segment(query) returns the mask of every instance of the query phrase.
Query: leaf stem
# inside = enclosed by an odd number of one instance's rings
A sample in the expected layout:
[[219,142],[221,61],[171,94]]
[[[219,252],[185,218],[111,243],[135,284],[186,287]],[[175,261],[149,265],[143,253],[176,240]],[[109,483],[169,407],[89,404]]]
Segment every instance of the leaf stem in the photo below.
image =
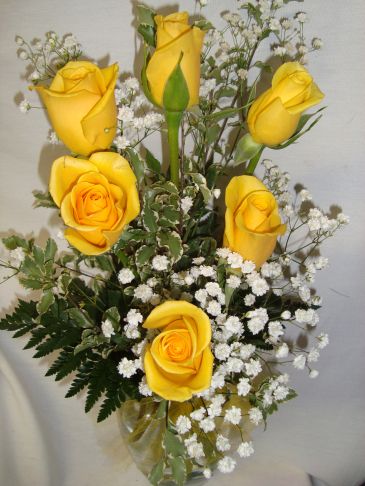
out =
[[263,146],[259,151],[250,161],[248,166],[246,170],[246,174],[249,175],[253,175],[259,161],[262,153],[265,147]]
[[178,188],[180,184],[179,163],[179,129],[182,118],[183,112],[177,111],[179,112],[166,111],[165,116],[167,124],[168,132],[168,138],[170,161],[170,180],[174,183]]

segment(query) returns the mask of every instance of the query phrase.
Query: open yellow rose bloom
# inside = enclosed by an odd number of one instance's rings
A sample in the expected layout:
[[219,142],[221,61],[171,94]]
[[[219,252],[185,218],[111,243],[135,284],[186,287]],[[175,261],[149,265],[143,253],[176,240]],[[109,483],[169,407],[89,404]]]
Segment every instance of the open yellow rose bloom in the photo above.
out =
[[286,225],[281,223],[278,206],[274,196],[259,179],[253,176],[244,175],[232,178],[226,189],[225,199],[226,205],[225,221],[224,246],[228,247],[232,250],[240,254],[244,259],[253,261],[258,268],[270,257],[274,250],[278,236],[284,234],[286,230]]
[[116,133],[117,115],[114,91],[118,75],[118,68],[117,63],[103,69],[88,61],[71,61],[58,71],[49,88],[41,87],[36,87],[46,107],[50,120],[57,135],[72,152],[86,156],[93,152],[107,149],[111,144]]
[[60,208],[65,225],[69,227],[65,232],[65,236],[70,244],[86,255],[96,255],[106,252],[118,240],[126,224],[137,217],[140,211],[140,207],[135,175],[126,160],[118,154],[110,152],[99,152],[94,154],[87,160],[64,156],[57,159],[52,166],[49,188],[53,199]]
[[156,307],[149,315],[142,326],[147,329],[161,329],[161,331],[147,347],[145,354],[144,361],[147,383],[151,390],[163,398],[180,402],[190,399],[192,395],[208,388],[211,382],[213,363],[213,356],[210,349],[211,335],[211,326],[208,316],[200,309],[194,305],[185,301],[168,301]]
[[188,88],[190,97],[188,107],[198,104],[199,100],[200,76],[200,57],[204,36],[204,32],[197,27],[191,27],[188,23],[189,16],[187,12],[177,12],[164,17],[160,15],[156,15],[154,19],[157,26],[157,40],[156,49],[151,58],[147,66],[146,73],[151,93],[156,103],[163,107],[163,96],[166,83],[178,63],[182,52],[183,56],[180,65]]
[[254,101],[249,111],[247,121],[249,130],[253,139],[258,143],[270,146],[274,146],[283,142],[292,136],[296,130],[302,113],[313,105],[317,104],[323,99],[324,95],[313,81],[312,77],[304,67],[298,62],[289,62],[282,65],[275,73],[272,80],[272,87],[266,91]]

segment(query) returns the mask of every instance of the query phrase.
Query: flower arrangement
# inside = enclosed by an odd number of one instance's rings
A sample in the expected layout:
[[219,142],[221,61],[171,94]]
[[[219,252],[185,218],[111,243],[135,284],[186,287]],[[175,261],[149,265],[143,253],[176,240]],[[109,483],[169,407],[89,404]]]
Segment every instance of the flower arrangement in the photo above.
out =
[[[117,64],[101,68],[91,61],[81,60],[82,48],[73,36],[60,37],[52,32],[34,46],[18,36],[19,56],[33,65],[30,81],[43,102],[53,128],[49,141],[66,145],[65,154],[52,163],[48,192],[35,191],[35,205],[58,210],[65,227],[60,249],[51,237],[43,249],[30,240],[13,235],[3,239],[10,258],[0,263],[27,288],[40,292],[38,301],[20,301],[14,312],[0,320],[0,329],[15,332],[14,337],[30,335],[26,348],[34,347],[38,358],[60,351],[47,373],[59,381],[72,373],[74,378],[65,397],[74,396],[86,388],[86,413],[100,401],[99,422],[116,412],[120,415],[130,452],[154,486],[168,479],[180,485],[197,476],[210,477],[214,468],[225,474],[235,469],[237,456],[247,458],[254,452],[250,433],[283,403],[295,397],[287,369],[307,370],[312,379],[319,375],[314,366],[328,342],[328,334],[316,331],[321,300],[311,287],[317,271],[324,269],[329,261],[318,253],[320,244],[349,222],[342,212],[331,218],[313,204],[311,194],[304,188],[292,191],[289,187],[290,176],[262,155],[266,147],[280,151],[298,140],[320,120],[322,108],[308,115],[307,110],[321,102],[323,95],[305,66],[309,52],[320,49],[322,40],[314,38],[309,46],[304,37],[305,12],[298,12],[293,19],[279,17],[281,8],[291,0],[259,0],[255,2],[237,1],[237,12],[224,13],[225,28],[217,30],[201,14],[191,26],[187,12],[177,12],[163,17],[144,5],[137,7],[144,57],[140,80],[130,77],[119,80]],[[158,130],[168,145],[168,163],[162,163],[145,147],[145,139]],[[258,48],[266,38],[274,39],[271,47],[278,69],[258,58]],[[309,347],[303,348],[294,335],[297,329],[308,336]],[[262,91],[259,84],[263,71],[271,76],[271,85]],[[26,99],[19,108],[26,113],[32,106]],[[254,175],[262,159],[262,178]]]

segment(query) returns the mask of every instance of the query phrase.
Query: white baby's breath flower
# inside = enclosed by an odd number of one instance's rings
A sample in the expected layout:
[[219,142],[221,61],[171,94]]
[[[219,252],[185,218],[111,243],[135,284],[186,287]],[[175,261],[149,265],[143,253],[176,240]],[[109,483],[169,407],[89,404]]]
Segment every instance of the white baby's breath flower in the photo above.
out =
[[207,468],[206,467],[203,471],[203,476],[204,474],[205,479],[210,479],[212,475],[212,473],[211,469]]
[[37,71],[33,71],[29,76],[29,80],[33,81],[37,81],[39,80],[41,76],[39,72]]
[[107,338],[109,338],[113,335],[115,334],[115,333],[112,322],[108,319],[107,318],[104,322],[103,320],[101,327],[103,335]]
[[237,392],[239,396],[245,396],[250,392],[251,386],[249,380],[246,378],[241,378],[238,383],[237,386]]
[[59,144],[60,142],[60,141],[56,133],[52,130],[51,130],[47,138],[48,141],[53,145]]
[[123,285],[127,284],[131,282],[132,282],[135,277],[133,272],[129,269],[128,268],[124,268],[120,270],[118,274],[118,281]]
[[140,284],[134,291],[134,297],[140,300],[144,303],[145,303],[149,302],[153,294],[152,290],[149,286],[145,284]]
[[285,47],[283,46],[275,46],[273,50],[274,54],[274,55],[279,56],[281,57],[286,55],[287,51]]
[[245,360],[251,357],[255,351],[256,347],[254,345],[250,344],[242,344],[240,348],[240,355],[241,359]]
[[156,255],[152,260],[152,267],[157,271],[164,271],[168,269],[169,262],[168,258],[164,255]]
[[118,150],[124,150],[131,145],[131,142],[124,136],[117,136],[114,141],[114,143]]
[[191,422],[189,418],[184,415],[181,415],[177,418],[176,423],[176,428],[178,433],[182,435],[188,432],[191,428]]
[[205,410],[202,406],[201,408],[197,409],[190,413],[190,415],[191,419],[197,421],[201,421],[205,415]]
[[247,458],[251,456],[254,452],[253,444],[250,440],[250,442],[242,442],[239,446],[237,450],[238,455],[242,458]]
[[263,308],[259,308],[252,311],[247,312],[246,316],[249,318],[248,323],[248,327],[251,333],[255,335],[257,334],[264,329],[266,323],[268,322],[269,318],[267,312],[267,310]]
[[139,330],[136,326],[128,324],[124,327],[124,332],[127,338],[132,340],[140,338],[141,334]]
[[214,353],[217,359],[221,361],[223,361],[227,359],[230,355],[231,349],[229,345],[225,343],[219,343],[219,344],[215,346]]
[[279,20],[275,18],[271,18],[269,22],[269,29],[273,31],[279,31],[280,29],[280,22]]
[[211,300],[206,308],[206,310],[209,314],[213,316],[217,316],[221,314],[221,306],[217,301],[213,300]]
[[22,100],[19,105],[19,111],[20,109],[21,113],[27,113],[31,108],[31,106],[28,100],[26,99]]
[[230,423],[234,425],[238,425],[241,421],[242,415],[241,409],[235,406],[232,406],[225,411],[224,421]]
[[288,343],[282,343],[276,350],[275,354],[276,358],[285,358],[288,356],[289,352],[289,348],[287,344]]
[[214,277],[216,276],[216,272],[212,266],[203,265],[200,267],[200,271],[201,275],[205,276],[206,277]]
[[303,355],[300,354],[296,356],[293,361],[293,365],[296,369],[301,370],[303,370],[305,367],[306,361],[306,357]]
[[233,268],[239,268],[242,266],[243,262],[242,256],[239,254],[234,252],[230,252],[227,257],[228,264]]
[[238,276],[234,275],[230,275],[226,281],[227,286],[233,289],[235,289],[239,287],[241,283],[241,279]]
[[130,309],[125,319],[127,323],[131,325],[136,326],[142,322],[143,322],[143,318],[142,314],[135,309]]
[[222,291],[218,283],[216,282],[208,282],[207,284],[206,282],[205,288],[210,296],[213,297],[215,297],[221,294],[222,292]]
[[146,382],[146,381],[145,377],[143,377],[139,385],[139,391],[141,395],[148,397],[148,396],[152,396],[153,393]]
[[195,292],[194,296],[197,301],[203,305],[205,305],[206,301],[207,301],[208,295],[207,291],[204,289],[199,289],[199,290]]
[[307,20],[307,14],[304,12],[299,12],[295,15],[295,19],[300,23],[305,23]]
[[187,450],[188,456],[194,459],[200,459],[200,458],[204,457],[204,452],[203,447],[201,443],[197,441],[197,436],[195,432],[193,435],[183,441]]
[[199,422],[199,427],[206,433],[213,431],[215,428],[215,423],[213,419],[209,417],[205,418]]
[[143,122],[146,130],[158,129],[163,121],[164,119],[162,115],[158,113],[152,113],[154,112],[150,113],[147,113],[144,118]]
[[23,60],[27,60],[29,56],[27,52],[25,50],[21,50],[20,52],[19,50],[18,57]]
[[251,287],[252,293],[256,295],[257,296],[261,296],[265,294],[269,289],[269,285],[267,284],[266,280],[260,277],[257,273],[258,272],[254,272],[246,276],[248,285]]
[[338,222],[342,225],[344,225],[349,224],[350,220],[349,216],[346,215],[342,213],[339,213],[336,218]]
[[251,359],[249,363],[245,363],[246,373],[248,376],[255,377],[262,371],[262,367],[260,361],[258,360]]
[[220,434],[218,434],[216,440],[216,446],[218,451],[223,452],[230,450],[231,446],[229,439]]
[[311,370],[309,374],[309,377],[312,379],[314,379],[318,377],[319,373],[317,370]]
[[133,77],[130,77],[124,80],[124,86],[126,90],[135,92],[139,91],[139,82],[137,78]]
[[329,339],[328,334],[322,333],[317,337],[317,338],[319,342],[318,344],[318,348],[320,349],[324,349],[329,343]]
[[228,248],[218,248],[216,251],[217,256],[219,256],[221,258],[228,259],[229,256],[231,252],[230,251]]
[[288,18],[285,18],[281,19],[281,25],[284,30],[288,30],[292,27],[292,23]]
[[260,409],[256,407],[254,407],[249,410],[249,418],[252,423],[257,426],[263,419],[263,415]]
[[319,321],[319,319],[318,315],[315,310],[310,308],[311,309],[304,310],[306,309],[297,309],[295,312],[295,317],[296,321],[302,324],[306,324],[315,327]]
[[24,261],[25,257],[25,253],[23,249],[19,247],[18,247],[13,250],[10,251],[9,254],[10,261],[13,265],[20,266],[23,261]]
[[243,326],[241,321],[240,320],[237,316],[231,316],[225,321],[224,325],[225,329],[227,329],[230,333],[235,334],[241,334]]
[[243,80],[247,79],[248,73],[249,72],[245,69],[240,68],[237,72],[238,77],[242,80]]
[[75,36],[71,34],[70,34],[65,37],[63,44],[64,49],[69,50],[75,49],[76,48],[80,45]]
[[236,357],[232,357],[228,359],[226,365],[227,372],[232,373],[239,373],[243,370],[244,364],[242,360]]
[[247,294],[244,299],[244,301],[245,305],[249,307],[253,305],[255,303],[256,297],[252,294]]
[[136,363],[140,360],[129,360],[126,358],[122,358],[122,359],[118,365],[118,371],[122,376],[126,378],[130,378],[132,376],[137,372],[138,366],[139,363]]
[[283,328],[281,323],[278,321],[273,321],[269,323],[268,328],[269,333],[271,340],[271,342],[277,342],[280,336],[284,334]]
[[287,397],[289,393],[289,389],[286,387],[282,385],[280,385],[274,390],[274,394],[275,400],[279,401],[283,400]]
[[236,461],[232,458],[228,456],[224,457],[218,461],[217,465],[218,469],[220,472],[225,474],[233,472],[234,469],[236,465]]
[[134,119],[135,115],[133,110],[128,106],[123,105],[121,108],[119,108],[117,116],[118,120],[122,121],[123,125],[126,125],[131,123]]
[[287,311],[283,311],[280,317],[284,320],[289,320],[291,318],[291,314],[290,311],[286,310]]
[[320,356],[320,354],[317,348],[312,348],[309,352],[307,357],[307,361],[310,362],[317,362]]

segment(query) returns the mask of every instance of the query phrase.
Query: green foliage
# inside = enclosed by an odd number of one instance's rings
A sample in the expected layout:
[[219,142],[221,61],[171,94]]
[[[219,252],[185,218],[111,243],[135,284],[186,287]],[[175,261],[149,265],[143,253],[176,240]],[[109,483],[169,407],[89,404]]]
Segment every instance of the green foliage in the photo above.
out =
[[53,200],[52,196],[51,195],[48,191],[46,192],[41,191],[37,190],[34,190],[33,193],[34,199],[35,197],[34,203],[34,207],[36,208],[40,207],[53,208],[57,208],[57,206]]
[[16,248],[20,248],[24,250],[26,253],[31,251],[34,243],[34,239],[31,239],[27,240],[20,237],[16,235],[11,235],[13,236],[2,238],[2,241],[5,247],[9,250],[15,250]]
[[165,464],[164,459],[162,459],[157,463],[155,464],[150,473],[148,477],[148,478],[150,482],[153,486],[158,486],[158,485],[163,478],[164,474]]
[[156,29],[154,20],[154,16],[157,14],[153,10],[143,5],[137,5],[137,16],[139,24],[137,29],[139,33],[142,37],[144,41],[148,46],[155,47],[155,41]]

